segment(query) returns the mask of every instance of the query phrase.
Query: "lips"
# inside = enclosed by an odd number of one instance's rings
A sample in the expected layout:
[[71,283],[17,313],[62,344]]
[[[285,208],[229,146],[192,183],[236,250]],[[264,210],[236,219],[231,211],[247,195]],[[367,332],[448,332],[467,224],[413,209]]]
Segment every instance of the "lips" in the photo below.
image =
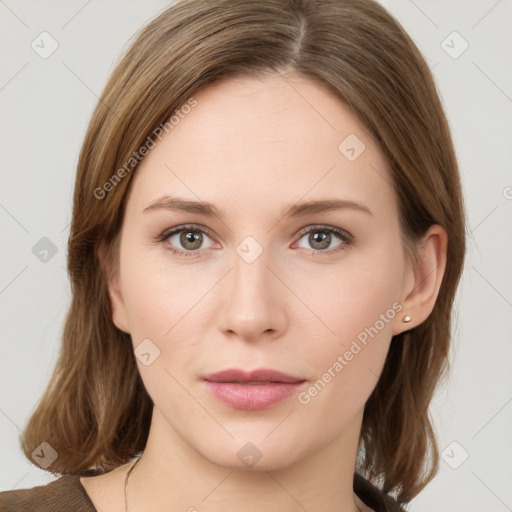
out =
[[212,382],[235,383],[251,383],[255,384],[272,383],[296,383],[305,381],[304,378],[292,376],[276,370],[268,369],[260,369],[248,372],[240,369],[229,369],[206,376],[205,380]]
[[297,392],[307,380],[270,369],[262,369],[249,372],[237,369],[229,369],[208,376],[204,379],[207,389],[220,401],[234,408],[254,411],[268,408]]

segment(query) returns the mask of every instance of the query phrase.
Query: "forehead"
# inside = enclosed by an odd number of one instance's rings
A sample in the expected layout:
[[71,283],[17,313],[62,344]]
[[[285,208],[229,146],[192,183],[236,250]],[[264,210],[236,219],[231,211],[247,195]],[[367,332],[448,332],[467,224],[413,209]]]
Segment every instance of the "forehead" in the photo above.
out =
[[265,78],[231,77],[218,81],[193,96],[197,105],[178,116],[179,121],[146,156],[135,173],[132,190],[139,207],[165,194],[213,202],[227,202],[233,206],[262,209],[262,200],[279,208],[302,198],[309,200],[340,197],[374,204],[376,208],[394,208],[392,193],[383,156],[374,141],[341,100],[324,87],[297,75],[269,75]]

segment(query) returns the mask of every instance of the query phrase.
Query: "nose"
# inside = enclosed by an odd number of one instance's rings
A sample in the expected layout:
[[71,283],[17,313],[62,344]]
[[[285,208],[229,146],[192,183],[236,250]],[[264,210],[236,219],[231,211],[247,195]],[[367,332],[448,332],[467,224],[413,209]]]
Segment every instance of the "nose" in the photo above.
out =
[[236,252],[233,257],[233,268],[226,277],[226,281],[223,292],[221,311],[218,317],[219,329],[228,337],[251,341],[274,339],[282,335],[285,331],[287,326],[286,289],[276,276],[276,266],[271,262],[267,252],[265,250],[253,261],[244,259]]

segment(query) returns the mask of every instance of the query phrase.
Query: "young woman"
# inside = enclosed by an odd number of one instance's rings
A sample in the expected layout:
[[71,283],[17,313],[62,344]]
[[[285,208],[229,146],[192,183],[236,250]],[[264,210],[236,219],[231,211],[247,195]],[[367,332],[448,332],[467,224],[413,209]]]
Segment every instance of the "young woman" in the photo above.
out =
[[427,408],[446,364],[451,331],[450,315],[465,253],[465,218],[457,165],[447,123],[431,73],[416,46],[395,19],[373,0],[184,0],[169,8],[143,29],[113,73],[97,105],[82,148],[77,171],[68,259],[73,295],[55,373],[23,434],[22,447],[30,461],[61,477],[44,486],[0,493],[0,510],[157,511],[401,511],[437,473],[438,451]]

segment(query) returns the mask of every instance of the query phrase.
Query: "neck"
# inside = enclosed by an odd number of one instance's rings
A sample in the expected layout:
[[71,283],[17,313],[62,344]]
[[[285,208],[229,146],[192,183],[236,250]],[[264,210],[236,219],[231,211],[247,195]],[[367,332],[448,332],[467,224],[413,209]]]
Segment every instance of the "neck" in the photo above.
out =
[[[302,454],[299,446],[289,458],[286,465],[264,457],[265,451],[264,439],[254,443],[260,449],[261,457],[252,467],[245,466],[238,457],[234,456],[231,461],[222,461],[222,465],[211,461],[219,458],[210,443],[204,445],[212,449],[207,453],[203,453],[184,442],[155,407],[149,436],[145,451],[130,477],[127,495],[129,512],[136,512],[144,510],[165,511],[172,505],[173,509],[196,512],[207,508],[209,512],[237,509],[252,512],[268,509],[283,512],[295,512],[299,510],[316,510],[320,502],[324,512],[357,512],[360,508],[355,504],[353,490],[353,477],[359,439],[360,420],[330,442],[325,441],[317,447],[310,447],[310,453]],[[233,453],[236,454],[245,443],[233,439]]]

